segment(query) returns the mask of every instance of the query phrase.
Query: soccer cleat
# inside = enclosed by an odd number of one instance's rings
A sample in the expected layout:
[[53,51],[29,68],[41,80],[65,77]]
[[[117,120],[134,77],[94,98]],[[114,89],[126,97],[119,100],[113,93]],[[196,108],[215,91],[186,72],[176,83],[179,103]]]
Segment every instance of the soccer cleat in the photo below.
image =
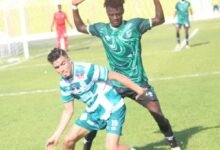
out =
[[181,149],[178,145],[177,147],[171,148],[171,150],[181,150]]
[[188,45],[186,45],[186,48],[189,49],[191,47]]
[[175,51],[179,51],[181,49],[181,45],[179,44],[177,44],[175,48]]

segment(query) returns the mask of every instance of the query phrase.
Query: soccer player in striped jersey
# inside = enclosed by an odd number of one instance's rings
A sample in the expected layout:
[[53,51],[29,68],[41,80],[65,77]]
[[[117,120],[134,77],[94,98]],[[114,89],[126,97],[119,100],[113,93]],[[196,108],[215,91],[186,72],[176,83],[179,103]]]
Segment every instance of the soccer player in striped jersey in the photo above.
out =
[[[82,0],[72,0],[72,5],[74,22],[77,29],[80,32],[93,35],[101,39],[104,46],[108,61],[109,64],[112,71],[118,72],[128,77],[140,86],[148,89],[148,96],[141,100],[136,102],[141,105],[147,110],[148,110],[153,117],[157,123],[161,131],[169,142],[171,149],[179,150],[180,148],[177,143],[175,138],[169,121],[162,112],[159,101],[153,88],[149,83],[142,62],[141,51],[142,53],[141,41],[142,35],[154,27],[163,23],[164,23],[164,17],[163,10],[161,5],[160,0],[153,0],[155,8],[155,17],[150,19],[146,18],[135,18],[128,20],[123,20],[124,8],[124,0],[105,0],[104,5],[110,23],[95,23],[90,25],[86,25],[81,18],[80,13],[79,15],[78,5],[84,1]],[[135,92],[125,87],[118,82],[114,82],[115,89],[124,97],[128,97],[133,100],[135,100]],[[91,132],[86,138],[84,145],[84,150],[90,150],[92,143],[92,141],[96,135],[96,132]]]
[[175,8],[176,10],[174,16],[175,18],[177,15],[176,31],[176,36],[178,45],[179,47],[181,43],[180,42],[180,30],[182,26],[184,27],[185,31],[186,47],[187,48],[189,48],[189,33],[190,23],[189,12],[192,16],[192,10],[190,2],[186,0],[179,0],[176,4]]
[[106,136],[106,150],[133,150],[126,145],[119,144],[119,141],[122,130],[123,125],[125,118],[126,109],[123,98],[116,91],[110,83],[112,79],[119,82],[125,86],[135,91],[137,95],[135,99],[139,99],[142,97],[146,97],[146,90],[133,82],[125,76],[121,74],[114,72],[110,71],[105,67],[92,64],[88,63],[76,62],[71,61],[67,54],[64,50],[58,48],[54,48],[48,55],[48,61],[52,64],[54,68],[61,77],[60,84],[61,98],[64,104],[64,109],[61,117],[60,122],[55,132],[49,139],[46,145],[46,149],[51,150],[55,149],[56,146],[62,133],[72,117],[74,110],[74,100],[77,99],[81,101],[87,105],[86,109],[76,121],[74,126],[70,130],[64,141],[63,148],[65,150],[70,150],[74,149],[77,141],[81,138],[85,136],[90,132],[100,130],[106,128],[107,135]]

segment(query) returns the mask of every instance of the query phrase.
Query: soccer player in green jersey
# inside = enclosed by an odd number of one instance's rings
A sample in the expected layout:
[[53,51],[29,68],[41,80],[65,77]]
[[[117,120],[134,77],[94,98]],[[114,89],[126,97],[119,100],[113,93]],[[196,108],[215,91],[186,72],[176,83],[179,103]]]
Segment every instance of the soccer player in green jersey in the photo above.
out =
[[189,48],[189,33],[190,23],[189,12],[192,16],[192,10],[190,2],[186,0],[179,0],[176,4],[175,8],[176,10],[174,14],[174,18],[175,17],[177,16],[176,31],[176,36],[178,45],[179,47],[181,43],[180,42],[180,30],[182,26],[184,27],[185,31],[186,47],[187,48]]
[[[135,18],[128,20],[123,20],[124,8],[124,0],[104,0],[104,7],[106,8],[106,12],[110,22],[108,23],[95,23],[90,25],[86,25],[81,18],[79,13],[78,6],[83,0],[72,0],[72,4],[74,22],[77,29],[80,32],[93,35],[101,39],[104,46],[107,57],[111,70],[118,72],[128,77],[133,81],[142,87],[147,88],[148,96],[143,99],[137,102],[149,111],[157,123],[161,131],[164,135],[168,141],[172,149],[180,150],[173,133],[171,126],[168,120],[162,112],[159,101],[153,88],[149,83],[148,79],[143,67],[141,55],[141,39],[142,35],[152,28],[163,23],[164,23],[164,16],[160,0],[153,0],[155,7],[155,17],[151,19],[141,18]],[[124,97],[128,97],[135,100],[136,93],[130,89],[125,87],[117,82],[113,83],[118,92]],[[92,143],[92,141],[96,135],[96,132],[91,132],[86,138],[84,144],[84,150],[90,150]]]
[[106,150],[133,150],[126,145],[119,144],[119,141],[122,130],[123,124],[125,119],[125,115],[126,109],[123,98],[119,95],[110,83],[110,80],[115,80],[119,82],[125,86],[135,91],[137,95],[136,99],[140,99],[142,97],[146,97],[146,89],[139,86],[123,75],[115,72],[110,71],[105,67],[92,64],[79,62],[75,62],[71,61],[64,49],[54,48],[48,55],[48,60],[52,65],[56,71],[61,77],[60,82],[60,86],[61,98],[64,104],[64,109],[57,129],[54,133],[48,140],[46,147],[47,150],[54,150],[57,144],[62,133],[73,115],[74,109],[74,99],[78,99],[87,105],[86,109],[76,121],[74,126],[71,128],[64,141],[63,148],[65,150],[71,150],[75,149],[75,145],[78,140],[85,136],[90,132],[100,130],[106,128],[107,135],[106,136]]

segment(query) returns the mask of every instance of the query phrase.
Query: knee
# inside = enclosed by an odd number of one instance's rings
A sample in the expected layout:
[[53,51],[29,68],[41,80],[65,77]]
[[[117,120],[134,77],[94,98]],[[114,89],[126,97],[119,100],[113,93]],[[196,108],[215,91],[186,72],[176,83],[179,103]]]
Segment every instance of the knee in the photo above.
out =
[[117,145],[113,145],[106,143],[106,150],[119,150],[119,147]]
[[71,139],[67,137],[64,139],[63,147],[67,148],[71,148],[75,145],[76,141],[75,139]]

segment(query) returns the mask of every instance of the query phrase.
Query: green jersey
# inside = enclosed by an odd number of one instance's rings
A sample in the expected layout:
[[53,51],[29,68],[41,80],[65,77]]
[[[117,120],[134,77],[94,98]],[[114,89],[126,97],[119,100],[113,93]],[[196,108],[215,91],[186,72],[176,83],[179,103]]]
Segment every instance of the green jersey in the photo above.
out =
[[185,1],[179,0],[181,1],[178,1],[176,5],[177,17],[177,23],[181,25],[189,26],[190,25],[189,18],[189,10],[191,6],[189,1],[183,0]]
[[[112,27],[109,23],[97,23],[89,26],[88,31],[91,34],[100,38],[101,39],[105,49],[107,57],[111,70],[123,74],[128,77],[133,81],[141,86],[145,86],[148,81],[147,77],[144,70],[142,63],[141,52],[141,40],[142,34],[151,29],[152,25],[151,20],[147,19],[137,18],[126,21],[123,21],[122,25],[120,27],[116,28]],[[118,82],[114,82],[114,85],[118,87],[125,87]]]

